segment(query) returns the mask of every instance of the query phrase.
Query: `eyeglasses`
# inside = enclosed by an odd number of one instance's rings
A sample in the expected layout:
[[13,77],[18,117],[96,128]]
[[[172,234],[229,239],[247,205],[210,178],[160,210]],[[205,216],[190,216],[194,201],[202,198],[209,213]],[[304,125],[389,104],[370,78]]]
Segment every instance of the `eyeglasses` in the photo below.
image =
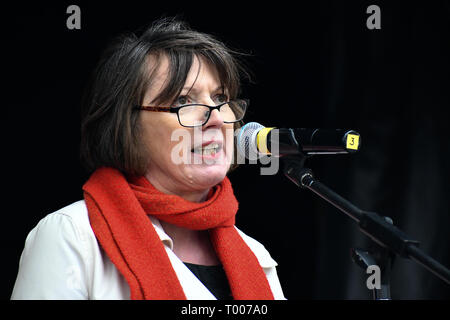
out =
[[207,123],[213,110],[217,110],[219,111],[224,123],[234,123],[242,120],[246,112],[246,110],[249,104],[249,100],[245,99],[235,99],[215,106],[211,106],[203,104],[187,104],[175,107],[153,106],[137,106],[136,108],[140,110],[158,112],[166,112],[177,113],[179,124],[185,127],[195,127],[202,126]]

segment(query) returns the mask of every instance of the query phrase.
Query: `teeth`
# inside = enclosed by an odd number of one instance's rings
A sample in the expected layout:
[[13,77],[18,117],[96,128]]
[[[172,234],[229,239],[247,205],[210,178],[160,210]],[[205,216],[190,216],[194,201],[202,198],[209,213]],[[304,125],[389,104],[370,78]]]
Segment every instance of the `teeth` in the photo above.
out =
[[212,149],[218,149],[219,146],[218,143],[212,143],[208,145],[204,147],[203,146],[203,150]]
[[217,143],[212,143],[204,147],[199,148],[195,148],[193,151],[194,153],[198,153],[204,155],[215,155],[219,150],[219,144]]
[[203,155],[215,155],[216,151],[216,149],[204,149],[203,151]]

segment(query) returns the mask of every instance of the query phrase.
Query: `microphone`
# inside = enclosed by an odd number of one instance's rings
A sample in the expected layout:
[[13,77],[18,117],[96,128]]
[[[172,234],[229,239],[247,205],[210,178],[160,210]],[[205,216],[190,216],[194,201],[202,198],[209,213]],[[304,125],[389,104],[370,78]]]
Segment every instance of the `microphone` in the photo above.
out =
[[271,155],[277,157],[300,154],[306,155],[329,154],[345,154],[357,152],[359,150],[361,142],[360,134],[354,130],[336,129],[285,128],[281,128],[265,127],[258,123],[254,122],[250,122],[243,126],[237,134],[237,148],[240,154],[251,160],[255,160],[265,155]]

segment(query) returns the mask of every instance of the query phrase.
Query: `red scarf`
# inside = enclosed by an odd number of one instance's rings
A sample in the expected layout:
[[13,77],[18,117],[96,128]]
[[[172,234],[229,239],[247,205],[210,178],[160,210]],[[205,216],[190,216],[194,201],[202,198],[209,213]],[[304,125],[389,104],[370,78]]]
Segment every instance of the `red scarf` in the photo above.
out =
[[178,196],[165,194],[154,188],[144,176],[128,180],[116,169],[108,168],[101,168],[94,172],[83,187],[85,199],[92,228],[102,248],[126,280],[130,288],[131,299],[149,299],[164,300],[187,299],[162,243],[147,214],[153,216],[161,220],[178,226],[196,230],[209,230],[210,238],[216,253],[226,273],[234,299],[273,299],[273,295],[264,272],[256,257],[240,236],[234,226],[238,204],[233,192],[230,181],[226,178],[212,190],[207,201],[200,203],[190,202]]

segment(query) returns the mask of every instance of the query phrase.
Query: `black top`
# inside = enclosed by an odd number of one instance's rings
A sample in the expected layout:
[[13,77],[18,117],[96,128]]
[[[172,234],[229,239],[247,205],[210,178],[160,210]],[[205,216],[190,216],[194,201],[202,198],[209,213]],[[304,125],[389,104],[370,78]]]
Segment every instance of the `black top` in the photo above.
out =
[[224,270],[222,265],[212,266],[207,266],[188,263],[184,262],[184,263],[191,271],[208,289],[218,300],[229,300],[233,299],[231,294],[231,290]]

